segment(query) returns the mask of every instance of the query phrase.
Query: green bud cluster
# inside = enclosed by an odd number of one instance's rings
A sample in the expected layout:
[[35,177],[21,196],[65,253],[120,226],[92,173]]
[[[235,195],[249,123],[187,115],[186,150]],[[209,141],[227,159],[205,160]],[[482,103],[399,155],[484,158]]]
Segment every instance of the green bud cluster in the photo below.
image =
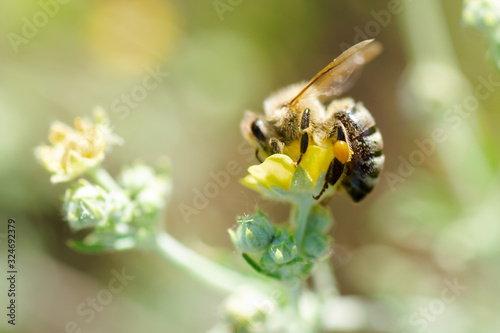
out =
[[278,230],[276,237],[271,244],[268,250],[265,255],[269,256],[273,262],[279,265],[288,263],[293,260],[297,258],[297,248],[294,241],[293,236],[289,235],[286,231],[282,230]]
[[[297,252],[297,247],[293,236],[287,229],[278,229],[275,238],[266,252],[261,257],[257,266],[262,274],[285,280],[291,280],[295,278],[302,278],[306,276],[313,266],[313,262],[299,256]],[[244,256],[247,262],[251,259],[247,256]]]
[[230,229],[228,231],[233,244],[243,252],[254,253],[263,252],[270,244],[275,234],[275,230],[268,217],[259,210],[257,215],[252,217],[240,217],[237,221],[238,225],[235,231]]
[[131,166],[123,169],[118,179],[120,184],[124,189],[125,193],[133,200],[136,205],[135,219],[137,224],[146,224],[155,219],[157,214],[166,204],[169,200],[172,187],[170,176],[169,160],[161,160],[158,166],[158,172],[141,162],[136,162]]
[[103,224],[106,219],[106,198],[107,192],[102,188],[100,186],[94,185],[83,179],[79,179],[73,186],[66,190],[64,198],[64,206],[63,206],[69,226],[73,231],[77,231],[83,229],[91,227],[95,227]]
[[257,271],[268,276],[284,280],[301,279],[307,276],[316,262],[326,256],[330,247],[330,239],[326,234],[331,224],[330,217],[327,209],[315,205],[311,210],[307,223],[302,255],[299,255],[293,231],[285,227],[278,228],[274,226],[266,215],[259,210],[255,216],[239,218],[236,230],[229,230],[230,236],[236,248],[242,251],[244,259]]
[[67,189],[64,198],[63,209],[71,231],[91,230],[81,241],[73,240],[69,244],[78,250],[87,251],[120,250],[132,248],[144,242],[156,229],[157,216],[165,205],[171,190],[171,184],[168,172],[164,169],[157,173],[151,168],[141,163],[136,163],[132,166],[124,169],[119,177],[121,188],[113,189],[106,189],[98,185],[93,184],[84,179],[80,179]]

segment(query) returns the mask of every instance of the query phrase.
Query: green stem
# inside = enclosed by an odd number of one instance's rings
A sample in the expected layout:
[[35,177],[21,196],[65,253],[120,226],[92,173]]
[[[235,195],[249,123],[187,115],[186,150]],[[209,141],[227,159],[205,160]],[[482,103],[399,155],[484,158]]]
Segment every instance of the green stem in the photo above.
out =
[[257,279],[245,276],[229,268],[220,265],[200,255],[182,244],[166,232],[160,232],[155,239],[155,251],[164,258],[206,283],[223,291],[231,293],[243,285],[251,286],[256,288],[265,293],[269,293],[276,289],[276,286]]
[[116,182],[113,178],[105,169],[101,167],[97,167],[89,170],[88,175],[98,184],[104,188],[109,191],[123,191],[122,189]]
[[[333,267],[330,260],[323,260],[318,263],[316,269],[312,272],[312,277],[314,285],[314,290],[315,294],[318,299],[321,308],[324,308],[328,304],[330,300],[335,299],[339,300],[341,297],[338,290],[337,283],[333,269]],[[317,311],[315,319],[312,324],[317,328],[322,327],[323,317],[322,319],[323,313],[322,311]]]
[[332,265],[328,259],[323,261],[319,262],[312,276],[317,294],[323,301],[327,300],[327,299],[339,296],[339,293],[335,276]]
[[303,255],[303,246],[304,238],[307,227],[307,221],[310,211],[314,204],[309,201],[304,200],[299,202],[299,204],[294,206],[293,212],[294,216],[295,236],[295,242],[297,247],[297,251],[299,255]]
[[288,318],[293,318],[293,322],[296,328],[293,332],[310,333],[314,333],[319,331],[317,323],[319,321],[309,315],[304,313],[304,307],[301,308],[301,301],[303,301],[304,293],[308,293],[307,288],[304,281],[297,279],[296,280],[288,281],[285,284],[288,294],[288,302],[286,307],[284,311],[287,315]]
[[295,312],[299,313],[299,304],[302,288],[302,284],[300,280],[293,280],[285,283],[285,284],[287,288],[289,300],[289,304],[292,306]]
[[[153,245],[154,250],[164,258],[210,285],[227,292],[234,292],[237,287],[244,285],[249,285],[265,293],[269,293],[277,288],[273,283],[258,279],[245,276],[231,269],[220,265],[202,256],[185,246],[167,233],[158,230]],[[105,169],[100,167],[89,170],[88,175],[98,184],[109,191],[124,191],[109,174]],[[160,223],[155,224],[159,227]]]

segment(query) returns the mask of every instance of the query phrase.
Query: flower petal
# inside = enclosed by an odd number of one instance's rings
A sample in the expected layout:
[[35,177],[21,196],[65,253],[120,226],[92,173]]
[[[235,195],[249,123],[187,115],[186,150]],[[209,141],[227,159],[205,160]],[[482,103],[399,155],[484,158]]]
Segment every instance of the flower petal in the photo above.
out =
[[102,162],[105,156],[105,151],[111,144],[120,143],[122,139],[113,134],[107,117],[105,113],[102,109],[96,109],[94,122],[78,117],[74,121],[74,128],[60,122],[54,122],[51,126],[49,134],[49,138],[50,146],[41,146],[35,149],[35,155],[40,162],[47,171],[52,174],[51,182],[63,182],[73,179]]
[[63,123],[56,121],[51,126],[49,132],[49,142],[54,145],[62,142],[68,137],[66,136],[72,135],[75,131],[70,127]]
[[292,175],[295,170],[295,164],[289,156],[281,154],[274,154],[266,159],[262,164],[249,167],[248,172],[255,177],[257,181],[267,188],[276,187],[287,190],[289,189]]
[[296,140],[287,145],[285,145],[283,153],[291,157],[293,161],[297,161],[299,159],[300,153],[300,140]]
[[329,166],[334,157],[333,149],[323,148],[316,146],[311,145],[308,148],[300,164],[308,173],[312,180],[314,184],[316,184],[320,175],[327,172]]
[[262,193],[262,189],[258,181],[255,177],[251,175],[248,175],[243,178],[240,181],[241,184],[257,192]]

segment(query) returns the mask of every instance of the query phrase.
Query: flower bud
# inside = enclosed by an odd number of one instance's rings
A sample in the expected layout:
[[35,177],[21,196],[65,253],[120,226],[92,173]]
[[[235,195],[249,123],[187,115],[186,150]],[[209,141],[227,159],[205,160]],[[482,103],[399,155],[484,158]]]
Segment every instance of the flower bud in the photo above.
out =
[[169,187],[167,181],[160,179],[156,178],[154,182],[139,192],[136,198],[136,201],[139,207],[146,214],[151,214],[155,213],[161,209],[166,205],[167,198],[169,193]]
[[287,262],[282,264],[278,264],[275,257],[271,251],[266,251],[262,256],[259,263],[260,268],[262,273],[268,276],[284,280],[302,279],[308,275],[313,265],[313,263],[305,260],[301,257],[295,256],[295,258]]
[[80,179],[75,185],[67,189],[65,193],[63,208],[66,214],[66,218],[71,229],[75,231],[104,224],[107,220],[106,199],[106,191],[102,188],[100,186],[94,185],[85,180]]
[[[272,257],[269,251],[266,251],[262,256],[260,259],[259,265],[263,272],[268,275],[271,275],[279,270],[279,266]],[[279,277],[278,274],[277,277]]]
[[143,189],[154,182],[156,178],[154,170],[150,167],[140,162],[136,162],[131,166],[125,168],[121,173],[119,177],[119,182],[126,190],[130,191],[131,196],[135,197],[134,196]]
[[141,212],[149,216],[153,215],[165,206],[169,198],[172,189],[170,175],[168,167],[168,161],[162,160],[160,164],[158,173],[152,168],[146,165],[141,162],[137,162],[133,165],[124,169],[119,177],[120,183],[126,190],[130,196],[136,203]]
[[113,191],[107,194],[106,203],[106,208],[108,212],[108,220],[116,226],[120,224],[127,223],[131,222],[133,215],[134,205],[128,197],[122,192]]
[[293,237],[286,234],[282,235],[274,240],[269,248],[268,252],[270,256],[274,261],[275,263],[279,265],[287,263],[297,258],[297,249]]
[[244,252],[253,253],[262,252],[267,249],[274,235],[274,228],[266,215],[259,211],[257,216],[246,218],[239,218],[238,221],[239,224],[236,231],[228,230],[231,238],[235,246]]

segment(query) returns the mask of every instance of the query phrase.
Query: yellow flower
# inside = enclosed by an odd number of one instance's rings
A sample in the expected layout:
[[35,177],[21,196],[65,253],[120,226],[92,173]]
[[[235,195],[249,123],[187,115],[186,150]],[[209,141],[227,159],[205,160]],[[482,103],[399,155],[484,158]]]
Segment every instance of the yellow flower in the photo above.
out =
[[289,155],[281,154],[275,154],[268,157],[264,162],[259,165],[253,165],[248,168],[248,175],[240,181],[242,184],[268,197],[287,200],[295,200],[299,197],[303,198],[304,196],[312,198],[312,195],[318,194],[323,186],[324,178],[330,164],[333,159],[334,155],[332,148],[324,148],[314,145],[310,145],[298,167]]
[[51,145],[40,146],[35,149],[35,154],[37,158],[47,171],[52,174],[51,181],[53,183],[65,182],[74,179],[89,169],[94,167],[101,163],[105,156],[105,150],[111,144],[121,144],[122,140],[121,138],[113,134],[109,126],[109,121],[103,109],[97,107],[94,111],[94,123],[78,117],[74,120],[74,129],[61,122],[54,122],[50,128],[49,137],[49,141]]

